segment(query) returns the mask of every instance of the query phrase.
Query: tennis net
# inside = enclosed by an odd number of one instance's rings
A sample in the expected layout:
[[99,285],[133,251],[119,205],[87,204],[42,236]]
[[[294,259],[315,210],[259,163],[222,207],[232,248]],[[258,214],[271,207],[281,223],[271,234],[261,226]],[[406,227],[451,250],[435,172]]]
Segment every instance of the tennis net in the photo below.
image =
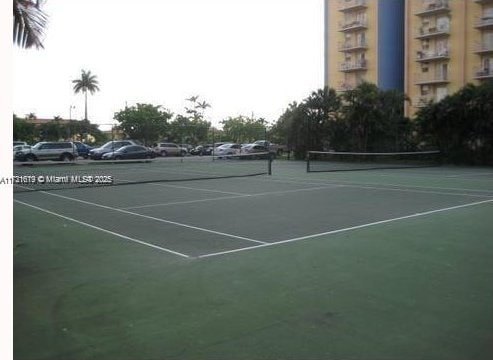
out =
[[440,151],[395,152],[393,153],[373,153],[351,152],[331,152],[309,151],[307,155],[307,172],[320,172],[343,171],[361,170],[384,169],[414,168],[419,167],[440,166]]
[[133,160],[107,161],[83,160],[71,162],[41,162],[15,163],[12,180],[14,192],[19,192],[107,186],[164,182],[184,181],[266,175],[270,175],[272,171],[272,160],[269,154],[241,154],[240,155],[191,157],[175,157],[158,158],[151,160]]

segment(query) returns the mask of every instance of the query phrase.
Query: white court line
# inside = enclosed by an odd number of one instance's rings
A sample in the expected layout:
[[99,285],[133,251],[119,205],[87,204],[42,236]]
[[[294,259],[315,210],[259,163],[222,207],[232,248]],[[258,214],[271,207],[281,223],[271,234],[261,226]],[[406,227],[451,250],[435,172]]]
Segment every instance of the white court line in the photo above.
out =
[[310,191],[326,189],[338,187],[342,187],[344,185],[326,185],[326,186],[307,188],[300,189],[284,190],[260,193],[250,194],[246,194],[235,196],[228,196],[215,198],[194,200],[172,202],[143,205],[127,207],[120,208],[123,209],[137,209],[155,207],[174,205],[189,204],[204,202],[234,199],[249,197],[254,197],[272,195],[290,193],[300,192],[305,191]]
[[58,197],[72,201],[78,202],[93,206],[100,207],[106,209],[148,219],[182,227],[194,230],[210,233],[217,235],[253,242],[261,244],[265,244],[265,242],[236,235],[226,233],[203,228],[190,225],[173,221],[141,214],[125,210],[112,207],[91,202],[74,198],[61,195],[44,191],[39,192],[45,194]]
[[51,211],[46,209],[14,199],[14,202],[21,204],[52,215],[71,221],[84,226],[92,228],[96,230],[110,234],[114,236],[153,248],[176,255],[186,258],[191,258],[188,255],[175,251],[155,245],[148,243],[144,241],[129,237],[94,225],[71,218]]
[[[177,188],[182,189],[199,191],[206,192],[218,193],[239,196],[246,195],[248,195],[244,193],[232,192],[218,190],[199,188],[189,187],[185,186],[173,185],[162,183],[156,182],[154,183],[152,182],[144,184],[147,185],[157,186],[164,187]],[[123,180],[119,180],[121,181],[125,181],[129,182],[131,181]]]
[[461,174],[449,175],[444,177],[451,178],[463,178],[463,180],[473,180],[471,181],[478,180],[484,180],[482,179],[472,179],[467,177],[470,176],[492,176],[493,174],[493,172],[489,172],[491,173],[475,173]]
[[255,249],[272,246],[315,238],[317,237],[335,234],[373,226],[407,219],[419,217],[441,212],[449,211],[461,208],[469,207],[487,203],[492,203],[493,199],[450,207],[433,210],[400,217],[364,224],[346,228],[329,231],[305,236],[290,239],[282,240],[270,243],[231,250],[207,254],[198,256],[198,258],[204,258],[240,252]]
[[[329,181],[321,179],[318,182],[316,179],[294,178],[287,178],[287,180],[281,179],[274,179],[270,180],[283,183],[306,184],[317,185],[324,184],[341,185],[339,186],[367,189],[373,189],[385,191],[395,191],[408,192],[425,193],[443,195],[452,195],[476,197],[489,197],[493,196],[493,190],[482,190],[462,188],[448,188],[413,185],[391,184],[363,183],[357,183],[349,181],[339,180]],[[440,189],[456,191],[466,191],[480,193],[484,194],[454,193],[450,193],[442,191],[436,191]],[[386,187],[384,186],[391,186],[395,188]],[[423,190],[417,190],[419,189],[425,189]]]

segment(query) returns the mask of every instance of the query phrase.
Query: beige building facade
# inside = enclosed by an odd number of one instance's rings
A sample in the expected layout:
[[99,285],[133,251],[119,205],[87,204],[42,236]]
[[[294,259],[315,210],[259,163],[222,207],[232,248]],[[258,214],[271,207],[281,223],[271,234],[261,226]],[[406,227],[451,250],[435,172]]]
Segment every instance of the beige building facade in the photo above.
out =
[[405,104],[405,113],[412,118],[416,112],[431,101],[439,101],[448,95],[452,94],[468,83],[479,84],[480,82],[493,79],[493,0],[325,0],[325,85],[340,91],[345,91],[353,88],[363,81],[371,82],[383,89],[396,89],[404,92],[411,100]]

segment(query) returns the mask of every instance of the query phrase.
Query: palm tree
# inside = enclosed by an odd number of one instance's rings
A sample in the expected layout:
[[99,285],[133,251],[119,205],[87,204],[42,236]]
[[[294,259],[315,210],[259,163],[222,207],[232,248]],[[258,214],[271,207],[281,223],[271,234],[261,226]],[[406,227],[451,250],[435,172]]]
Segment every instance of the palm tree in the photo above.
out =
[[82,91],[85,96],[85,115],[84,120],[87,120],[87,94],[88,90],[93,95],[95,91],[99,91],[98,82],[96,79],[96,75],[92,75],[90,71],[81,70],[81,79],[76,79],[71,82],[75,84],[73,89],[76,94]]
[[16,45],[26,49],[34,47],[39,48],[43,48],[42,40],[47,22],[47,16],[41,9],[44,0],[13,0],[13,41]]

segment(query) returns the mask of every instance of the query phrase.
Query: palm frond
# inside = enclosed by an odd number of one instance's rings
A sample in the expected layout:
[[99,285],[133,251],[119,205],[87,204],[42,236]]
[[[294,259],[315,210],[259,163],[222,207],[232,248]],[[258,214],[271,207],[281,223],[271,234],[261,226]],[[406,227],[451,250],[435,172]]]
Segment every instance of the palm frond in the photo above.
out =
[[22,0],[13,0],[13,43],[20,47],[28,49],[34,47],[39,48],[43,48],[42,40],[44,36],[44,31],[47,24],[48,17],[41,9],[42,1]]

